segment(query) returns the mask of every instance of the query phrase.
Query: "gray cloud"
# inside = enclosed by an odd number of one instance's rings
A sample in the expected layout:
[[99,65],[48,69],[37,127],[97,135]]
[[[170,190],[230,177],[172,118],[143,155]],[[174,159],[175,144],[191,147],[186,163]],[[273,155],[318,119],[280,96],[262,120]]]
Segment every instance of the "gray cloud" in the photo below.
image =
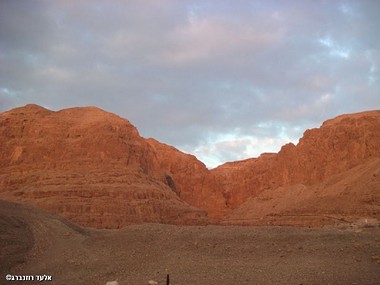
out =
[[0,111],[32,102],[54,109],[76,106],[94,105],[128,118],[138,127],[142,135],[155,138],[194,154],[211,166],[225,161],[255,156],[264,151],[277,151],[282,144],[290,140],[296,142],[305,128],[319,126],[324,120],[342,113],[347,113],[380,107],[379,80],[380,51],[379,47],[380,5],[377,1],[173,1],[15,1],[0,1]]

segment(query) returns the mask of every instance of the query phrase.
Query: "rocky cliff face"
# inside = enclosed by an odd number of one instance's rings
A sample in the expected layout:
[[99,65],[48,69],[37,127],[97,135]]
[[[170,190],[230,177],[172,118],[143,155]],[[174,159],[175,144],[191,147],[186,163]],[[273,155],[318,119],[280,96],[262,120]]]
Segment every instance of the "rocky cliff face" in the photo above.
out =
[[225,164],[212,171],[224,181],[224,191],[227,191],[231,201],[232,208],[238,206],[250,196],[254,196],[267,189],[275,189],[281,186],[300,184],[311,185],[322,181],[334,175],[350,169],[375,157],[380,157],[380,111],[373,111],[341,116],[325,122],[320,128],[307,130],[296,146],[291,143],[283,146],[278,154],[264,154],[257,158]]
[[[320,128],[307,130],[297,145],[291,144],[284,145],[278,154],[268,154],[255,159],[225,164],[214,170],[215,174],[223,177],[225,185],[224,190],[229,193],[232,211],[226,220],[239,220],[251,223],[258,223],[258,219],[270,218],[271,224],[275,219],[285,222],[278,216],[285,215],[290,216],[291,221],[298,220],[294,217],[302,215],[316,216],[317,223],[322,223],[323,215],[329,213],[340,217],[350,215],[357,217],[363,216],[380,218],[380,209],[376,206],[380,204],[380,179],[374,166],[380,157],[380,110],[349,115],[344,115],[325,122]],[[353,169],[358,169],[360,175],[353,180]],[[320,198],[325,194],[329,196],[328,200]],[[334,218],[329,217],[325,222],[329,222]],[[353,196],[356,200],[352,201]],[[359,185],[368,185],[365,187]]]
[[348,224],[358,222],[370,225],[378,225],[380,218],[380,158],[377,157],[360,164],[348,170],[332,176],[322,181],[309,185],[302,184],[302,183],[283,186],[273,189],[266,189],[257,195],[249,198],[241,205],[237,208],[229,213],[223,222],[224,224],[263,225],[286,225],[317,226],[329,224]]
[[153,139],[147,139],[148,143],[152,146],[156,153],[159,164],[159,168],[164,172],[164,176],[168,184],[173,186],[180,197],[192,205],[198,207],[207,211],[210,217],[215,218],[221,218],[226,212],[227,208],[225,204],[225,198],[223,193],[221,180],[211,174],[204,164],[198,160],[195,156],[183,153],[172,147],[161,143]]
[[170,186],[163,176],[165,171],[161,169],[155,150],[139,135],[137,130],[126,120],[96,108],[76,108],[53,112],[35,105],[28,106],[3,113],[0,118],[0,178],[0,198],[32,204],[62,215],[78,224],[96,227],[119,227],[130,223],[153,222],[178,223],[203,223],[207,213],[187,204]]
[[[379,212],[379,175],[376,171],[376,159],[380,159],[380,111],[375,111],[341,116],[325,122],[319,129],[307,130],[297,145],[286,144],[278,154],[263,154],[258,158],[228,163],[210,171],[195,157],[152,139],[143,139],[129,121],[94,107],[68,109],[54,112],[35,105],[28,105],[0,114],[0,199],[11,200],[35,205],[59,214],[81,225],[96,227],[120,227],[131,223],[154,222],[191,224],[221,221],[225,223],[240,223],[244,221],[272,220],[276,217],[328,213],[357,216],[370,215],[377,217]],[[356,206],[349,206],[350,197],[359,197]],[[362,174],[351,180],[345,176],[352,177],[353,168]],[[332,207],[338,209],[340,204],[345,211],[333,211]],[[296,198],[300,201],[297,207],[291,202]],[[363,183],[371,183],[367,188],[359,187]],[[325,206],[318,207],[319,202]]]
[[284,173],[281,179],[281,184],[300,183],[311,184],[319,182],[333,175],[349,169],[363,162],[367,159],[380,156],[380,111],[366,112],[351,115],[347,115],[341,116],[326,122],[318,129],[307,130],[297,146],[288,145],[279,152],[275,171]]

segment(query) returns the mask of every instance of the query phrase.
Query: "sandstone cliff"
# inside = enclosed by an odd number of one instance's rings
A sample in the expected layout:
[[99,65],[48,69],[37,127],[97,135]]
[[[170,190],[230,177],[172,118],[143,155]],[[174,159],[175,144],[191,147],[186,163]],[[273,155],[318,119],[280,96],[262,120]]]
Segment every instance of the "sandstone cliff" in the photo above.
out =
[[323,224],[323,217],[329,215],[328,220],[345,218],[379,218],[380,184],[379,164],[380,154],[380,110],[340,116],[325,122],[320,128],[307,130],[297,145],[286,144],[278,154],[266,153],[257,158],[227,163],[210,171],[195,157],[152,139],[143,139],[135,127],[127,120],[94,107],[74,108],[54,112],[35,105],[29,105],[0,114],[0,198],[34,205],[59,214],[76,223],[87,226],[116,228],[132,223],[153,222],[191,224],[215,222],[220,221],[227,224],[251,223],[256,224],[268,223],[291,224],[289,220],[305,224]]
[[[278,154],[268,154],[255,159],[250,159],[245,161],[225,164],[214,170],[215,174],[223,177],[226,184],[224,191],[228,191],[232,206],[235,210],[228,216],[227,220],[244,220],[248,223],[259,223],[256,219],[263,219],[277,214],[276,218],[271,217],[270,220],[279,220],[280,213],[290,216],[290,220],[296,220],[295,216],[304,215],[315,215],[319,224],[323,215],[332,214],[340,217],[347,216],[374,218],[380,219],[380,178],[377,172],[380,155],[380,110],[349,115],[344,115],[325,122],[320,128],[307,130],[297,145],[290,144],[284,145]],[[353,181],[353,174],[356,174]]]
[[0,119],[0,197],[4,199],[28,203],[60,214],[78,224],[95,227],[120,227],[130,223],[153,222],[178,223],[202,223],[206,218],[206,213],[185,203],[165,180],[154,150],[144,139],[140,137],[137,130],[126,120],[96,108],[75,108],[54,112],[35,105],[29,105],[1,114]]
[[159,168],[163,171],[168,184],[173,186],[179,196],[190,204],[205,210],[208,212],[210,217],[215,218],[221,218],[226,212],[227,208],[225,202],[225,198],[222,190],[222,182],[213,175],[210,172],[203,163],[198,160],[195,156],[183,153],[172,147],[161,143],[153,139],[147,139],[148,143],[152,146],[156,153],[159,164]]
[[348,224],[358,222],[370,225],[378,224],[380,219],[380,158],[373,158],[348,170],[332,176],[320,182],[308,185],[302,183],[282,186],[274,189],[266,189],[257,195],[249,197],[241,206],[229,213],[223,222],[224,224],[263,225],[288,225],[319,226],[329,224]]

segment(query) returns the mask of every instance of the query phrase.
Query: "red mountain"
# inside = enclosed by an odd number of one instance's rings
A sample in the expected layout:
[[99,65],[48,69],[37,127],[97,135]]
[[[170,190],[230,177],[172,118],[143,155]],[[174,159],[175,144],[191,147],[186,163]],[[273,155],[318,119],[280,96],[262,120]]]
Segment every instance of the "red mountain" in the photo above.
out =
[[94,107],[74,108],[54,112],[35,105],[29,105],[0,114],[0,199],[16,201],[37,206],[59,214],[81,225],[104,228],[116,228],[132,223],[152,222],[186,224],[217,222],[229,224],[291,224],[320,225],[336,221],[364,219],[379,219],[380,183],[380,110],[341,116],[326,122],[318,129],[307,130],[296,146],[292,144],[285,145],[278,154],[264,154],[259,157],[243,161],[228,163],[210,171],[195,157],[152,139],[143,139],[135,127],[127,120]]

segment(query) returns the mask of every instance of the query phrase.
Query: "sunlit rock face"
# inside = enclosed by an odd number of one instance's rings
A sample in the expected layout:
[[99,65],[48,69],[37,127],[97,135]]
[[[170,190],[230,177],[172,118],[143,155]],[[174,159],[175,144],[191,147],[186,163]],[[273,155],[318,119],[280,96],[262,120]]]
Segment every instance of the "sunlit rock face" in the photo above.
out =
[[284,145],[278,154],[268,154],[255,159],[226,164],[216,169],[215,173],[224,177],[225,186],[233,211],[226,217],[230,222],[239,220],[251,223],[310,224],[320,224],[333,222],[335,218],[340,219],[347,217],[354,219],[364,217],[380,219],[380,209],[380,111],[373,111],[341,116],[327,121],[319,128],[307,130],[297,145],[290,144]]
[[[132,223],[152,222],[175,223],[203,223],[206,219],[206,212],[189,205],[170,186],[168,179],[171,173],[162,167],[155,150],[146,140],[140,137],[135,127],[127,120],[93,107],[68,109],[57,112],[50,111],[35,105],[29,105],[0,114],[0,149],[0,171],[1,175],[0,194],[1,198],[35,205],[61,215],[81,225],[96,227],[119,227]],[[177,189],[181,190],[181,183],[175,181]]]
[[[210,171],[195,156],[183,153],[173,147],[161,143],[153,139],[142,138],[135,127],[127,120],[94,107],[74,108],[54,112],[34,104],[0,113],[0,198],[35,205],[61,215],[80,225],[103,228],[117,228],[133,223],[154,222],[180,224],[200,224],[220,222],[230,224],[243,223],[292,223],[288,220],[304,223],[324,224],[319,216],[371,217],[378,218],[380,179],[379,167],[380,151],[380,110],[340,116],[326,122],[319,128],[306,131],[297,145],[289,144],[283,146],[279,153],[266,153],[257,158],[228,163]],[[315,216],[314,221],[304,216]]]

